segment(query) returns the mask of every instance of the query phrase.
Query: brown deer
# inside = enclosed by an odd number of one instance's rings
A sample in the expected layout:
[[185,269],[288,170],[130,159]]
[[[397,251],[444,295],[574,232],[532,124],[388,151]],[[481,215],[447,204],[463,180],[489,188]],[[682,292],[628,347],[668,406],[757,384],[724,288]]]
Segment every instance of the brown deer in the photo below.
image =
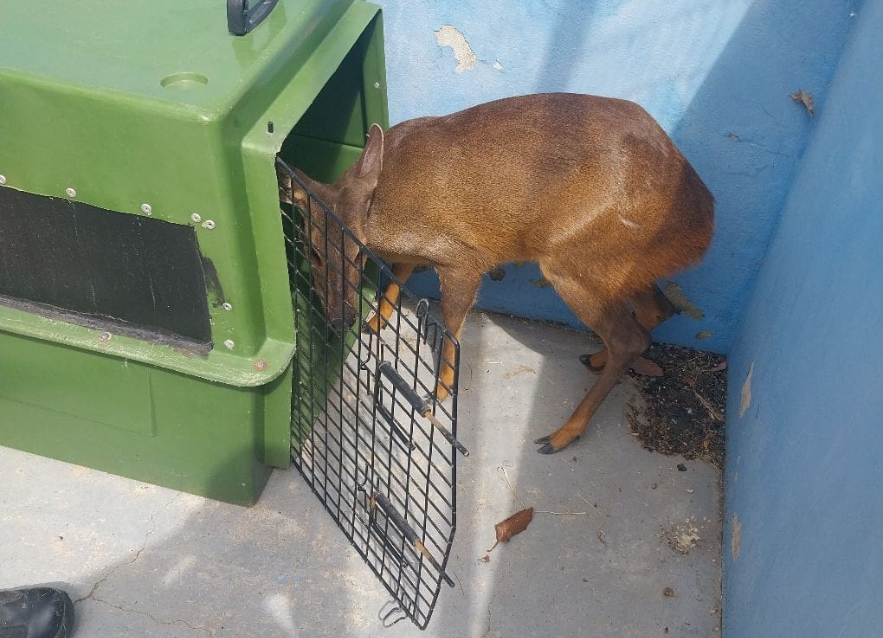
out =
[[[641,362],[653,328],[672,315],[674,309],[654,282],[699,261],[710,243],[713,227],[714,197],[660,126],[638,104],[618,99],[570,94],[543,94],[502,99],[442,117],[425,117],[397,124],[385,133],[373,124],[361,158],[332,186],[299,177],[342,218],[359,240],[392,264],[397,279],[405,281],[417,265],[432,265],[440,276],[442,317],[446,328],[459,339],[465,316],[473,304],[484,272],[509,261],[533,261],[579,319],[601,337],[607,349],[581,359],[600,375],[567,422],[551,435],[536,440],[542,454],[555,453],[580,437],[599,405],[626,369]],[[337,277],[320,292],[330,322],[351,326],[356,316],[355,289]],[[453,384],[453,345],[445,342],[436,399],[444,400]],[[400,289],[393,283],[367,328],[378,332],[391,313]],[[284,172],[280,172],[280,198],[291,203],[303,202],[307,195]],[[355,263],[359,249],[354,241],[334,248]],[[328,256],[313,252],[313,266],[321,267]],[[313,246],[328,246],[326,238],[314,237]]]

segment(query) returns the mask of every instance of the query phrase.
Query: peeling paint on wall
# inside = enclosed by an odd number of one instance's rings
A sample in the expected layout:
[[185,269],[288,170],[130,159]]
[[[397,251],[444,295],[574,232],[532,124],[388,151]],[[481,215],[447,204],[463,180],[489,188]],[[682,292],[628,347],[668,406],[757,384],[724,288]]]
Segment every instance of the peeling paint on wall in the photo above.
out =
[[800,89],[791,95],[791,98],[796,102],[803,104],[807,110],[811,118],[814,118],[815,108],[813,95]]
[[742,418],[750,407],[752,399],[752,394],[751,385],[754,366],[753,360],[750,365],[748,373],[741,389],[740,405],[739,412],[739,417]]
[[437,44],[441,47],[451,47],[458,64],[454,71],[458,73],[475,68],[477,61],[477,57],[462,33],[451,25],[445,25],[435,32]]
[[730,542],[731,555],[735,561],[739,558],[741,542],[741,524],[738,518],[738,513],[733,513],[731,521],[731,544]]
[[700,319],[704,318],[704,314],[701,309],[694,305],[686,295],[680,285],[674,282],[670,281],[664,285],[663,293],[676,308],[680,312],[695,319]]

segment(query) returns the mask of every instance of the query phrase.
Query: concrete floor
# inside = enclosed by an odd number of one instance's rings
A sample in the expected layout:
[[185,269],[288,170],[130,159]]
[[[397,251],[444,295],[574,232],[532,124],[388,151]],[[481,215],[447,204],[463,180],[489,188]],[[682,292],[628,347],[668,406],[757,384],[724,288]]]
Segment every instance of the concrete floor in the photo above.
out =
[[[622,411],[637,389],[627,377],[614,390],[582,439],[556,456],[540,456],[531,442],[562,424],[593,379],[577,360],[577,354],[598,348],[586,335],[494,315],[473,313],[464,331],[459,437],[473,454],[459,459],[458,529],[448,570],[458,587],[444,590],[425,635],[442,637],[703,636],[720,635],[720,496],[717,472],[705,463],[649,453],[629,433]],[[385,630],[376,617],[389,596],[340,533],[295,471],[275,471],[259,503],[249,510],[0,447],[0,588],[49,583],[65,587],[77,601],[77,638],[141,637],[412,636],[419,633],[407,620]],[[520,509],[501,467],[526,505],[555,514],[537,514],[527,530],[490,553],[495,524]]]

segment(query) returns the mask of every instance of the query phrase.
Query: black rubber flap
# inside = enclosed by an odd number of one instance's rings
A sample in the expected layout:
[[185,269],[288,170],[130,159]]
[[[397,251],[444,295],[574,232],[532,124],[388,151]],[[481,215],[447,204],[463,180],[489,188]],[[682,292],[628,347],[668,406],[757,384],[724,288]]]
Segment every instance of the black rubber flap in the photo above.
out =
[[64,319],[78,323],[119,326],[145,340],[168,341],[170,335],[203,344],[211,344],[211,329],[203,264],[194,228],[137,215],[117,213],[74,201],[31,194],[8,188],[0,188],[0,296],[23,303],[41,314],[56,312]]

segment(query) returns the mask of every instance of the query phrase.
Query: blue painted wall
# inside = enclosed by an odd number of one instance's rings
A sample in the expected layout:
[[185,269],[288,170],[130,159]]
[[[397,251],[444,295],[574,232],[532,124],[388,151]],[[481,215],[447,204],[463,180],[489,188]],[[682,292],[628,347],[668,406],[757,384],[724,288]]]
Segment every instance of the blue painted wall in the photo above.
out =
[[[730,355],[730,386],[725,549],[724,622],[727,638],[799,637],[804,638],[870,638],[883,636],[883,336],[883,135],[880,128],[883,115],[883,0],[867,0],[859,15],[789,197]],[[750,394],[741,390],[751,370]]]
[[[566,91],[616,96],[638,101],[660,121],[714,192],[718,203],[716,238],[704,264],[676,278],[688,296],[706,315],[702,320],[676,316],[655,333],[657,339],[724,352],[729,349],[736,326],[813,125],[805,108],[788,97],[799,88],[814,94],[817,110],[823,110],[825,93],[859,0],[676,0],[444,0],[379,1],[384,8],[391,123],[427,114],[444,114],[504,96],[547,91]],[[478,301],[484,308],[577,325],[577,320],[550,289],[535,286],[541,275],[534,266],[510,267],[503,282],[486,281]],[[458,73],[453,48],[438,44],[435,32],[445,24],[456,28],[476,55],[475,67]],[[411,281],[421,294],[438,294],[434,277],[425,274]],[[705,342],[694,339],[701,330],[713,333]]]

